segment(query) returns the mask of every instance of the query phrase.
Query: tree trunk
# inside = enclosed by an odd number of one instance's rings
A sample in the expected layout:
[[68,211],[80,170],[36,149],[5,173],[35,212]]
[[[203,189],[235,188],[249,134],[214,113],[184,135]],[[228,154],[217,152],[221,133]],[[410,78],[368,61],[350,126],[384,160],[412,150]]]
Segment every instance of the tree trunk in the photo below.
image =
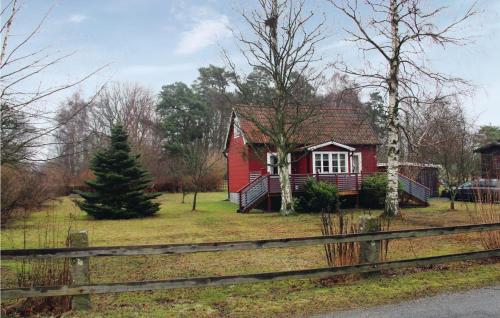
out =
[[388,216],[395,216],[399,214],[398,182],[399,162],[399,130],[395,123],[396,119],[391,119],[389,122],[390,124],[388,128],[388,157],[387,176],[388,180],[386,196],[385,203],[385,209],[384,214]]
[[272,55],[274,63],[273,79],[276,91],[276,96],[274,100],[274,106],[277,109],[278,117],[276,124],[280,129],[279,143],[277,146],[278,168],[281,194],[281,205],[280,212],[284,217],[294,212],[292,191],[290,181],[290,162],[288,162],[288,154],[284,147],[286,138],[284,137],[286,112],[285,90],[280,73],[282,58],[278,49],[278,38],[277,33],[279,13],[278,12],[278,0],[273,0],[271,4],[272,5],[270,18],[266,22],[266,23],[270,29],[270,46],[272,51]]
[[399,43],[398,32],[397,15],[396,0],[391,0],[391,9],[392,15],[391,19],[392,29],[392,57],[390,61],[389,76],[388,86],[389,86],[388,124],[387,127],[388,131],[387,142],[388,159],[387,174],[388,180],[385,204],[385,209],[384,214],[388,216],[395,216],[399,214],[398,185],[399,159],[400,150],[399,133],[399,116],[398,93],[399,54],[398,49]]
[[293,198],[290,180],[290,162],[288,162],[288,154],[282,151],[278,151],[278,170],[280,182],[281,196],[281,206],[280,213],[285,216],[286,216],[294,212]]
[[198,189],[195,189],[194,194],[192,207],[192,211],[195,211],[196,210],[196,206],[197,200]]
[[450,210],[455,210],[455,201],[456,191],[455,193],[452,189],[450,192]]

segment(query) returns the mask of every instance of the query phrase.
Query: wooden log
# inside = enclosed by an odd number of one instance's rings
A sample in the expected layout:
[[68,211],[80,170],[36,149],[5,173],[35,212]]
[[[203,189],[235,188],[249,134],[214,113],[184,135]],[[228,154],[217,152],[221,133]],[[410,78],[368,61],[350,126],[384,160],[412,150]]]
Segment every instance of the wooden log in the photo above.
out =
[[112,293],[161,290],[177,288],[200,287],[238,284],[291,279],[320,278],[336,275],[341,275],[402,268],[469,260],[473,260],[494,257],[500,257],[500,249],[446,255],[369,264],[352,265],[339,267],[331,267],[292,271],[262,273],[239,275],[193,278],[186,278],[167,280],[101,284],[93,284],[77,286],[61,286],[1,289],[2,297],[4,299],[35,297]]
[[500,223],[493,223],[489,224],[482,224],[418,229],[393,231],[370,233],[361,233],[327,236],[323,236],[292,238],[246,241],[220,242],[185,244],[144,245],[130,246],[118,246],[75,248],[56,248],[34,249],[3,250],[0,254],[3,259],[42,258],[113,256],[142,255],[169,254],[177,254],[201,252],[210,252],[234,250],[244,250],[274,248],[281,248],[302,246],[321,245],[331,243],[356,242],[393,239],[425,237],[455,234],[496,230],[500,230]]
[[[72,282],[72,285],[86,285],[90,283],[89,262],[89,257],[75,257],[70,259],[70,270]],[[90,295],[81,293],[72,297],[71,304],[73,310],[89,310],[91,307],[90,299]],[[86,231],[81,231],[77,232],[73,232],[69,234],[69,242],[70,246],[79,248],[80,247],[88,247],[88,235]]]

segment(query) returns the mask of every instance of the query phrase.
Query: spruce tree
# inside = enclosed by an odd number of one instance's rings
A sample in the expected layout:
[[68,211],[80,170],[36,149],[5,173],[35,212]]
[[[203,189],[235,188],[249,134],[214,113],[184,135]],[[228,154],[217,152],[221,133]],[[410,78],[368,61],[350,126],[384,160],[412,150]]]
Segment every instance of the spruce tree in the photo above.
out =
[[81,209],[96,219],[123,219],[145,217],[155,214],[159,209],[159,204],[151,201],[160,194],[155,193],[147,193],[144,191],[148,186],[151,180],[148,174],[140,165],[138,161],[139,155],[133,155],[128,141],[128,137],[122,125],[119,124],[112,128],[111,142],[108,148],[97,152],[91,162],[91,168],[96,178],[84,182],[94,191],[88,192],[83,192],[79,191],[78,193],[84,200],[78,203]]

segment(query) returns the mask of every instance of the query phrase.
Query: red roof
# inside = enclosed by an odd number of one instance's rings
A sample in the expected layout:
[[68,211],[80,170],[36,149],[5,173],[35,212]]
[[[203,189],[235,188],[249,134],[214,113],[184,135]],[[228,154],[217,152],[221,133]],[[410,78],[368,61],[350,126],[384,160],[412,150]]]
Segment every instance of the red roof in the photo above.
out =
[[[367,115],[366,110],[359,105],[331,105],[318,107],[314,111],[314,116],[306,121],[302,126],[299,133],[296,137],[297,142],[306,145],[314,145],[330,141],[334,141],[339,143],[353,145],[379,144],[380,143]],[[259,130],[254,122],[254,119],[258,120],[264,127],[272,127],[273,115],[273,108],[247,105],[238,105],[233,108],[237,116],[240,123],[240,127],[244,134],[247,141],[251,143],[269,143],[269,138]],[[302,110],[307,112],[310,108]]]

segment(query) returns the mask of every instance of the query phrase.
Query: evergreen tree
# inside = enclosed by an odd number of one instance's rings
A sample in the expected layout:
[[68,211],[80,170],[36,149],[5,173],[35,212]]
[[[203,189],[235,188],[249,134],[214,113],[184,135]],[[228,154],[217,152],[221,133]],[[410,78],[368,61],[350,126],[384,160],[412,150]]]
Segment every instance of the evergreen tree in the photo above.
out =
[[131,154],[130,146],[127,140],[128,137],[122,125],[119,124],[112,128],[111,143],[107,149],[97,152],[91,163],[91,168],[96,176],[95,180],[87,180],[86,184],[95,191],[91,192],[77,192],[85,200],[79,203],[80,208],[90,215],[97,219],[124,219],[150,216],[156,213],[159,209],[159,203],[152,203],[152,199],[160,195],[156,193],[144,193],[151,180],[148,174],[140,165],[138,161],[139,155],[135,155]]

